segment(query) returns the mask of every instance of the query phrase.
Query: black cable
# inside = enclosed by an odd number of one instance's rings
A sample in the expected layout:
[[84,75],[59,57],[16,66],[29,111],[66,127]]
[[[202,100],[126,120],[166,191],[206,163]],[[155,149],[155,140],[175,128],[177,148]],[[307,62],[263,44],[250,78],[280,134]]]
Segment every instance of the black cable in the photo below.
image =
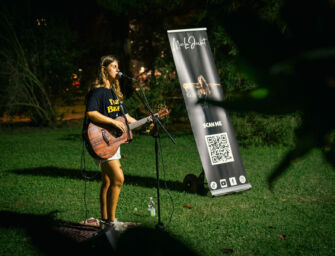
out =
[[88,212],[87,205],[86,194],[87,188],[86,184],[87,180],[86,174],[85,176],[84,173],[86,164],[85,159],[84,140],[83,141],[82,146],[81,163],[81,169],[80,167],[82,177],[84,178],[84,198],[85,214],[85,220],[89,219],[88,218]]
[[167,229],[172,220],[172,217],[174,213],[175,208],[174,206],[174,202],[172,197],[169,191],[169,189],[167,185],[166,178],[165,173],[166,175],[164,163],[163,152],[161,144],[160,137],[158,138],[159,146],[159,150],[161,157],[162,166],[163,170],[163,176],[165,187],[166,189],[172,204],[172,211],[167,225],[166,226]]

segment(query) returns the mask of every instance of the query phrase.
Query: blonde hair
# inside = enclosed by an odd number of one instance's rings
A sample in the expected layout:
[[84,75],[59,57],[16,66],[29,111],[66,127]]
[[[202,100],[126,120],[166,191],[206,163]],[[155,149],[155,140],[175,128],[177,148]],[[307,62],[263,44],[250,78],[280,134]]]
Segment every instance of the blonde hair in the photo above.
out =
[[121,102],[123,99],[123,95],[120,88],[119,81],[116,79],[111,82],[113,83],[110,82],[107,76],[107,69],[108,65],[115,61],[119,60],[115,57],[111,55],[106,55],[108,56],[102,56],[101,59],[99,68],[99,73],[98,77],[93,84],[92,87],[95,88],[103,87],[108,88],[112,88],[115,92],[117,96],[120,100]]

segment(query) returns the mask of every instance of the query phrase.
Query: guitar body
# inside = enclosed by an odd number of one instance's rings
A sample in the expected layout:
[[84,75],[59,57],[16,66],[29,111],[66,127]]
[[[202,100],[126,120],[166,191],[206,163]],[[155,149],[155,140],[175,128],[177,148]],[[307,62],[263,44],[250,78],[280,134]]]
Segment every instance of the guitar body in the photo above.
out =
[[[94,123],[90,122],[88,126],[87,130],[83,130],[83,137],[87,150],[93,158],[103,159],[101,160],[107,159],[113,156],[117,151],[121,144],[130,142],[134,138],[131,130],[136,128],[148,122],[150,116],[129,124],[129,130],[123,133],[121,130],[110,125]],[[165,116],[169,114],[169,112],[166,107],[154,115],[159,118]],[[127,128],[125,118],[121,116],[115,119],[116,120],[122,122]]]
[[[124,133],[122,133],[119,129],[109,125],[93,123],[91,122],[87,129],[87,137],[86,146],[89,152],[94,158],[107,159],[113,156],[117,151],[121,144],[130,142],[133,137],[131,130]],[[119,117],[115,120],[122,122],[126,125],[125,119],[123,117]]]

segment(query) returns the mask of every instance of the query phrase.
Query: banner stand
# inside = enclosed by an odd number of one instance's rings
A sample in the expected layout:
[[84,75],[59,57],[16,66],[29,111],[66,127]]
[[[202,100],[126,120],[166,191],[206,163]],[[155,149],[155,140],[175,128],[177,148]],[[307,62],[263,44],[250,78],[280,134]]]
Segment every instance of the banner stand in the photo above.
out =
[[183,186],[184,190],[190,193],[204,194],[205,190],[204,186],[205,182],[205,172],[202,167],[202,169],[201,173],[197,176],[193,174],[187,174],[184,179],[183,182]]
[[[192,129],[203,168],[212,197],[230,193],[243,191],[252,188],[247,180],[241,158],[231,121],[227,112],[224,108],[207,104],[206,99],[220,101],[224,101],[223,91],[211,51],[207,35],[206,28],[193,28],[195,29],[172,30],[167,31],[170,44],[180,84]],[[197,178],[195,175],[189,174],[184,178],[184,186],[188,186],[190,190],[196,190],[199,185],[199,181],[202,177]],[[199,99],[203,99],[203,103],[198,104]]]

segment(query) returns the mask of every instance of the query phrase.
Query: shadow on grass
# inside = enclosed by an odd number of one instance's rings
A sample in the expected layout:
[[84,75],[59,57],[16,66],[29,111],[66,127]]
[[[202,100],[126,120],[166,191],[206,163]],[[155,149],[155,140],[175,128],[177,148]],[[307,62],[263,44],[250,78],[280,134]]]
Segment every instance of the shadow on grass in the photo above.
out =
[[[177,255],[196,256],[195,252],[173,237],[166,231],[144,227],[130,228],[119,235],[110,227],[102,230],[97,227],[91,227],[74,223],[55,220],[55,211],[45,215],[25,214],[8,211],[0,211],[0,227],[4,227],[8,229],[23,229],[28,237],[24,239],[30,243],[41,252],[46,255]],[[11,248],[5,248],[6,245],[0,245],[0,250],[9,251],[16,251],[16,245],[10,244]],[[6,235],[5,229],[1,235]]]
[[[46,167],[41,167],[24,169],[14,170],[10,172],[21,175],[43,176],[54,177],[61,177],[75,179],[83,179],[84,181],[86,175],[90,180],[97,181],[101,180],[101,171],[93,171],[83,172],[77,169],[68,169],[48,166]],[[150,188],[156,187],[157,183],[156,178],[150,177],[144,177],[131,175],[127,174],[125,177],[125,184],[140,186]],[[165,189],[173,190],[181,192],[185,190],[182,182],[174,181],[164,181],[160,180],[160,188]]]
[[58,140],[71,141],[75,141],[82,140],[82,138],[81,134],[73,133],[75,134],[68,134],[65,136],[64,136]]
[[[16,228],[25,230],[26,236],[25,240],[40,251],[47,255],[93,255],[94,251],[93,249],[79,242],[62,232],[57,228],[59,224],[54,219],[55,211],[46,215],[23,214],[7,211],[0,211],[0,227],[10,228],[11,229]],[[15,250],[16,248],[13,244],[13,248],[6,248],[6,250]],[[107,252],[106,248],[102,248],[101,252]],[[2,230],[2,235],[6,235],[6,232]],[[4,249],[3,244],[0,248]]]
[[[192,130],[179,130],[175,129],[170,132],[169,130],[169,132],[173,138],[177,138],[186,136],[190,136],[193,135]],[[79,133],[75,133],[71,134],[68,134],[60,138],[59,139],[59,140],[70,141],[77,141],[82,140],[82,135]],[[140,130],[138,131],[133,131],[134,136],[148,136],[152,137],[152,135],[150,134],[145,133],[145,130]],[[161,138],[165,138],[169,139],[168,135],[165,134],[165,132],[161,131],[161,135],[160,133]]]

